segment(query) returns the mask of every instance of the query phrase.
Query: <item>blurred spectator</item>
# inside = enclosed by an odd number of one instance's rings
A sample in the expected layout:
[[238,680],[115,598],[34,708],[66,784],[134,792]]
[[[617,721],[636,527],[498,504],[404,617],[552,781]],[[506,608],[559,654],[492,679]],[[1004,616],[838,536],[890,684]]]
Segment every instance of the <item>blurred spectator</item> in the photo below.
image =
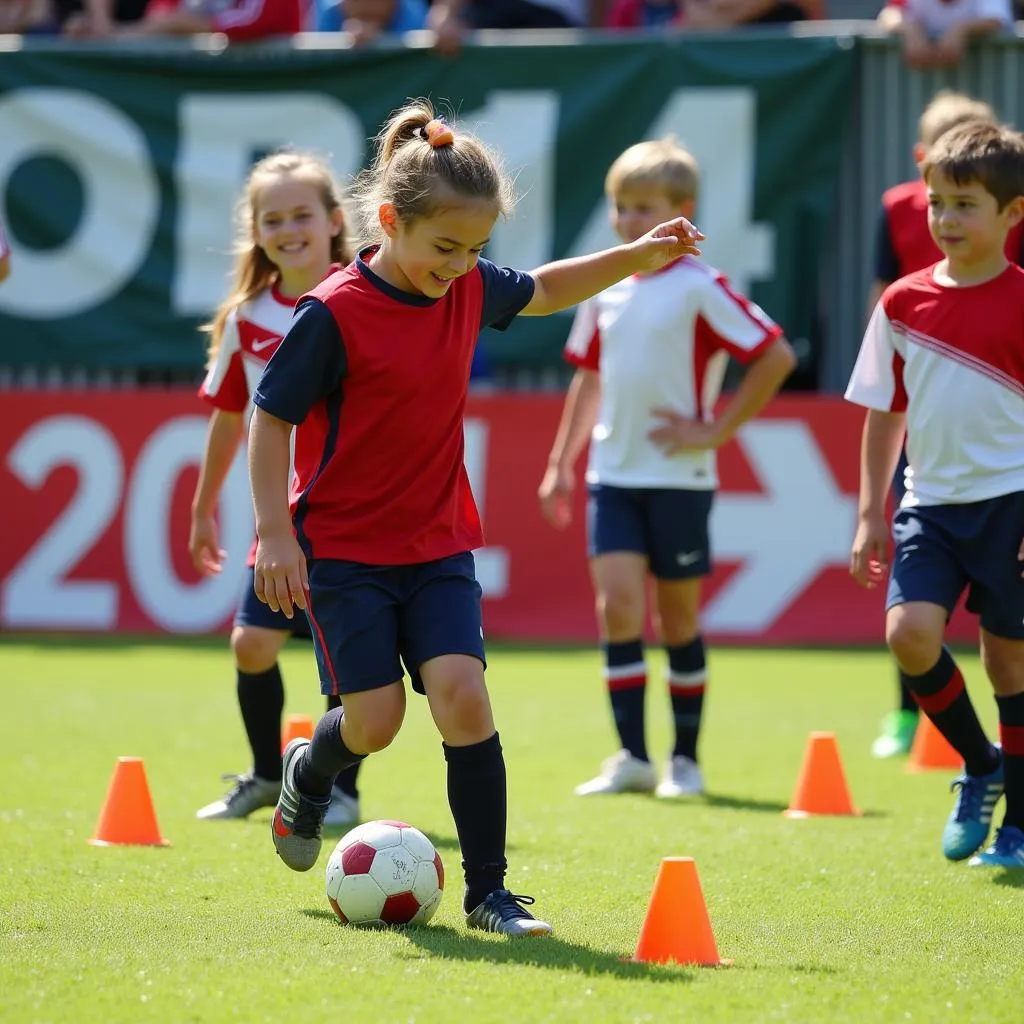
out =
[[141,21],[147,9],[147,0],[54,0],[59,24],[63,33],[72,36],[84,36],[101,37],[111,35],[119,25]]
[[878,15],[878,22],[884,29],[900,37],[904,57],[910,66],[920,68],[951,66],[959,62],[971,37],[987,35],[1013,26],[1013,0],[894,0]]
[[742,25],[788,23],[820,17],[819,0],[683,0],[684,11],[683,24],[688,29],[722,30]]
[[356,46],[368,42],[382,34],[397,34],[426,28],[428,3],[424,0],[315,0],[316,30],[323,32],[344,31],[352,35]]
[[84,36],[99,36],[113,34],[121,38],[136,38],[189,35],[212,32],[225,33],[231,41],[245,42],[269,37],[293,35],[302,30],[304,5],[303,0],[149,0],[140,19],[119,24],[117,13],[123,3],[137,3],[139,0],[82,0],[86,5],[83,16],[67,26],[69,34]]
[[0,0],[0,35],[11,34],[17,35],[53,33],[57,31],[57,17],[49,0]]
[[685,6],[685,0],[617,0],[611,6],[607,19],[607,27],[617,29],[656,29],[680,23]]
[[444,53],[458,51],[464,29],[541,29],[582,27],[588,22],[588,0],[432,0],[428,15],[428,26],[435,32],[435,46]]
[[2,282],[10,275],[11,263],[10,248],[5,235],[2,222],[0,222],[0,282]]

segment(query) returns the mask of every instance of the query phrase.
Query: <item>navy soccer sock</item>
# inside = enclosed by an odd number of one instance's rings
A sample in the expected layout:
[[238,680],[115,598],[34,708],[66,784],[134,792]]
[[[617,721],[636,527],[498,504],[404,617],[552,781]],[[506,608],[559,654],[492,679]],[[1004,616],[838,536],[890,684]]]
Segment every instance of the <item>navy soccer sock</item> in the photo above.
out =
[[697,761],[697,746],[702,717],[706,680],[706,661],[703,637],[699,636],[685,644],[665,647],[668,657],[668,683],[675,730],[675,742],[672,756],[684,756]]
[[246,673],[236,668],[236,692],[241,715],[253,756],[253,774],[260,778],[273,781],[281,780],[281,718],[284,706],[284,687],[279,667],[276,662],[271,668],[261,673]]
[[998,764],[998,753],[988,739],[979,721],[960,672],[948,649],[943,648],[940,658],[934,666],[922,675],[907,675],[907,681],[920,707],[964,760],[967,773],[974,776],[984,775],[994,771]]
[[899,710],[903,712],[911,712],[916,715],[919,710],[918,706],[908,682],[908,675],[898,668],[898,680],[900,700]]
[[605,676],[615,725],[621,744],[632,756],[641,760],[648,760],[645,739],[645,706],[646,672],[642,639],[604,644]]
[[[358,800],[359,795],[357,782],[361,760],[342,770],[336,777],[334,781],[334,787],[353,799]],[[327,711],[342,707],[341,697],[336,695],[328,695],[326,699]]]
[[366,755],[354,753],[347,748],[340,735],[340,727],[343,716],[343,708],[337,707],[327,712],[318,722],[311,742],[299,758],[295,769],[295,783],[302,793],[312,797],[320,798],[329,796],[333,782],[339,773],[363,760]]
[[507,811],[507,792],[506,769],[499,737],[497,733],[474,745],[453,747],[442,743],[447,766],[447,789],[449,802],[460,843],[465,881],[464,910],[468,913],[480,904],[490,892],[504,887]]
[[1005,775],[1005,810],[1004,825],[1024,829],[1024,693],[996,698],[999,715],[999,727]]

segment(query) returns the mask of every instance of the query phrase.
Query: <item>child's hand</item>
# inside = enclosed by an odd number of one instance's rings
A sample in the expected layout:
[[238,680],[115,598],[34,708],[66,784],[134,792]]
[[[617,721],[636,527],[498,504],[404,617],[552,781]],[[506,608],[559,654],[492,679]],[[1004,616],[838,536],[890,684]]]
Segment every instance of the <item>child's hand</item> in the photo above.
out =
[[188,544],[192,563],[198,573],[203,576],[212,576],[220,573],[228,553],[219,547],[219,533],[216,519],[212,516],[198,516],[194,515],[192,519]]
[[542,514],[549,523],[558,529],[565,529],[572,522],[572,495],[575,488],[575,480],[573,472],[560,466],[549,466],[538,490]]
[[683,451],[696,451],[717,449],[722,443],[723,439],[716,425],[701,420],[688,418],[669,408],[655,408],[651,411],[661,422],[648,432],[648,438],[667,455],[674,455]]
[[282,611],[288,619],[294,618],[293,606],[304,611],[307,606],[308,578],[305,557],[291,531],[280,537],[260,537],[257,548],[255,566],[254,591],[258,599],[269,606],[273,612]]
[[685,218],[680,217],[659,225],[632,243],[631,247],[638,260],[637,272],[656,270],[685,255],[700,255],[701,251],[696,243],[706,237]]
[[883,579],[888,569],[888,559],[889,526],[884,516],[860,517],[852,547],[850,561],[850,573],[860,585],[872,590]]

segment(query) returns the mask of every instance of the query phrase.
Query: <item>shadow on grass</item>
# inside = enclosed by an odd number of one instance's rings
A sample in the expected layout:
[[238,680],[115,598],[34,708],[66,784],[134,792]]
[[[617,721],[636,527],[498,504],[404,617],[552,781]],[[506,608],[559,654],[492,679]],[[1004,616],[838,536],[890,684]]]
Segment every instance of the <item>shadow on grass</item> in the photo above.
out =
[[[453,851],[457,853],[461,852],[460,843],[456,836],[441,835],[429,832],[424,833],[438,851]],[[354,828],[356,824],[341,826],[323,826],[323,836],[327,839],[337,841]],[[506,851],[515,851],[517,847],[512,843],[506,843]]]
[[1013,888],[1024,889],[1024,870],[1020,869],[1006,869],[993,878],[993,883],[1001,886]]
[[[434,924],[420,927],[372,928],[377,931],[386,930],[402,936],[424,954],[447,960],[476,961],[499,964],[520,964],[573,972],[589,976],[609,976],[627,980],[646,980],[658,982],[691,982],[699,968],[640,963],[552,937],[512,939],[482,938],[452,927]],[[299,911],[308,918],[338,923],[332,910],[306,907]],[[413,952],[400,955],[413,956]]]
[[763,800],[733,795],[710,793],[705,793],[702,799],[703,803],[708,806],[739,810],[744,810],[780,814],[786,809],[788,805],[779,801]]

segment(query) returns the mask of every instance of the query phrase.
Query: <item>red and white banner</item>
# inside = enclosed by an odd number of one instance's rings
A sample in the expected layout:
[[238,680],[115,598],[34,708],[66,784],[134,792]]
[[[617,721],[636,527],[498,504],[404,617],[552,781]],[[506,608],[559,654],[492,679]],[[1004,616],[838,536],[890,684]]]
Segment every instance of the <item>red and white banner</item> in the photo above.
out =
[[[186,552],[190,503],[205,437],[208,410],[189,391],[5,392],[0,420],[0,626],[5,630],[205,633],[227,629],[237,604],[253,527],[244,460],[238,457],[221,501],[222,546],[229,551],[229,569],[215,579],[197,579]],[[784,396],[719,454],[721,487],[713,514],[712,533],[717,570],[707,585],[704,620],[709,637],[755,643],[876,643],[882,640],[883,595],[858,588],[845,571],[855,522],[861,412],[839,398]],[[466,422],[466,461],[483,516],[489,545],[477,553],[478,573],[485,591],[485,624],[490,638],[539,641],[593,640],[596,633],[585,551],[582,469],[573,524],[561,533],[545,525],[535,496],[561,409],[561,395],[508,394],[472,398]],[[973,619],[958,612],[951,629],[953,638],[969,640],[977,636]]]

